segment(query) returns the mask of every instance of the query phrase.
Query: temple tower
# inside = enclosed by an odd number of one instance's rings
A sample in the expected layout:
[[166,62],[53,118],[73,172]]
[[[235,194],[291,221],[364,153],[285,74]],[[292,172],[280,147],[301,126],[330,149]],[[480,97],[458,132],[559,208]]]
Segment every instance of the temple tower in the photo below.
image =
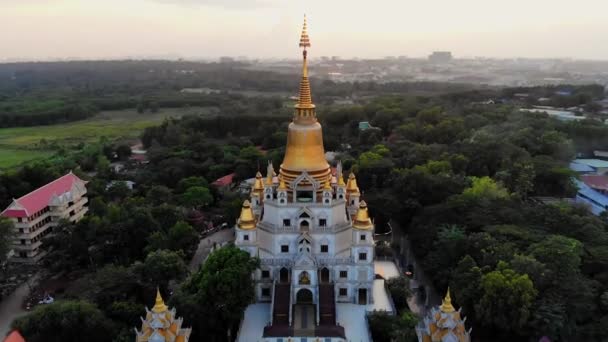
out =
[[146,319],[142,318],[142,326],[141,330],[135,329],[136,335],[136,342],[188,342],[191,332],[191,328],[182,328],[183,318],[176,318],[176,310],[168,308],[165,304],[159,290],[157,290],[156,300],[154,307],[150,310],[146,307]]

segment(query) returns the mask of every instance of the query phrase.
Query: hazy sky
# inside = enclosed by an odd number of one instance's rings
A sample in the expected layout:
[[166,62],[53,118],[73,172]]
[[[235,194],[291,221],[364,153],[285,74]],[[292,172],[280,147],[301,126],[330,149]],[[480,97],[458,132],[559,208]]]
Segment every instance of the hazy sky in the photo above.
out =
[[175,57],[215,57],[224,55],[260,57],[298,57],[297,44],[303,13],[307,13],[312,46],[311,57],[326,55],[377,57],[392,55],[423,56],[434,50],[450,50],[457,56],[522,57],[568,57],[594,59],[608,59],[608,0],[318,0],[34,0],[0,0],[0,59],[101,58],[160,56]]

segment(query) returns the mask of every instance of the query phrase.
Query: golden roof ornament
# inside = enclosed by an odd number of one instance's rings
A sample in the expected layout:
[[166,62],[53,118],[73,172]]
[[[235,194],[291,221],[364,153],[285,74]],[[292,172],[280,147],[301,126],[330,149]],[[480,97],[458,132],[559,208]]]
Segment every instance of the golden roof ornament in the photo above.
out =
[[361,201],[358,209],[355,215],[353,222],[353,228],[365,230],[373,229],[373,224],[369,215],[367,205],[365,201]]
[[157,291],[155,303],[154,307],[152,308],[152,312],[157,313],[167,312],[168,308],[165,304],[161,295],[158,287],[157,286]]
[[268,164],[267,170],[266,185],[272,185],[273,183],[273,179],[275,172],[271,161],[269,161]]
[[283,177],[280,177],[280,180],[278,190],[287,190],[287,188],[285,180],[284,181]]
[[324,182],[324,186],[323,189],[326,190],[332,190],[332,188],[329,180],[326,180],[325,184]]
[[245,200],[242,206],[241,213],[237,222],[239,228],[244,230],[255,229],[256,225],[256,220],[252,210],[250,202],[247,200]]
[[442,301],[442,305],[440,306],[440,310],[445,313],[450,313],[455,312],[455,309],[452,304],[451,299],[449,287],[448,286],[447,292],[445,297]]
[[252,194],[260,194],[263,192],[264,188],[264,187],[262,175],[259,171],[256,173],[256,177],[252,190]]
[[306,16],[304,16],[304,20],[303,27],[300,39],[299,47],[303,48],[303,53],[302,76],[300,83],[298,103],[295,105],[296,111],[295,122],[305,122],[310,121],[311,123],[316,122],[316,116],[314,110],[315,106],[312,102],[311,90],[308,77],[307,58],[307,48],[311,46],[307,30]]
[[359,190],[354,172],[351,172],[349,176],[348,181],[346,187],[347,192],[350,193],[358,194],[359,192]]

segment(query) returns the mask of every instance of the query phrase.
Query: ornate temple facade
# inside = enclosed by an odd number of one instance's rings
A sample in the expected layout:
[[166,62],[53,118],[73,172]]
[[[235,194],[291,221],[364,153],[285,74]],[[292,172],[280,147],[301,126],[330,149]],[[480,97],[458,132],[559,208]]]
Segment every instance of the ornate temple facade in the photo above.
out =
[[150,310],[146,307],[146,317],[142,319],[142,326],[141,330],[135,329],[136,335],[136,342],[188,342],[190,337],[191,332],[191,328],[182,328],[183,318],[176,318],[176,313],[175,308],[170,310],[165,304],[158,290],[154,307]]
[[419,342],[470,342],[470,336],[471,328],[467,331],[464,324],[466,320],[461,317],[460,310],[456,310],[452,304],[449,289],[440,306],[432,308],[422,320],[416,328],[417,337]]
[[336,324],[336,303],[372,304],[374,300],[372,293],[374,277],[374,226],[369,216],[367,207],[361,196],[354,173],[349,173],[346,183],[340,162],[336,167],[335,176],[325,158],[321,126],[317,120],[315,106],[312,99],[307,67],[307,49],[310,45],[305,20],[299,46],[303,49],[303,62],[298,101],[296,105],[293,120],[289,125],[285,156],[277,176],[272,164],[268,164],[265,177],[258,171],[249,200],[244,202],[241,213],[236,225],[236,246],[261,259],[261,267],[254,274],[257,302],[271,302],[270,327],[265,328],[265,336],[344,336]]

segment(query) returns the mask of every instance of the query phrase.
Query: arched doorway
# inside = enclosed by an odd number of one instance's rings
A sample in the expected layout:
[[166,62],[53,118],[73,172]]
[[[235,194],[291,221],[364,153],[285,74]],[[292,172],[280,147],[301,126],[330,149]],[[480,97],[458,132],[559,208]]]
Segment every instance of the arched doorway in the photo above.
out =
[[289,271],[288,269],[283,267],[283,268],[280,269],[279,276],[279,282],[282,283],[288,283],[289,281]]
[[325,267],[321,269],[319,273],[320,273],[320,282],[323,283],[329,283],[330,281],[330,270]]
[[300,231],[303,232],[308,232],[310,227],[310,224],[308,220],[302,220],[300,224]]
[[296,304],[312,304],[313,302],[313,296],[311,291],[307,289],[301,289],[297,292],[296,297]]

